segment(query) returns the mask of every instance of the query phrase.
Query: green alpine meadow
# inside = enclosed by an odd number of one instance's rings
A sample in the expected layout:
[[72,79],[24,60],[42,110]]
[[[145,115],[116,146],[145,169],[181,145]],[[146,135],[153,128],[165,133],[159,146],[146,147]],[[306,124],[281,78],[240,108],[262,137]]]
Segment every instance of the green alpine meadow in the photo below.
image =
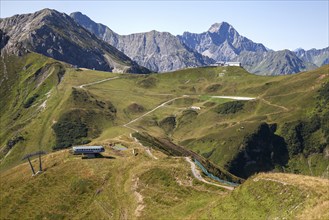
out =
[[95,22],[78,11],[69,15],[50,9],[44,9],[34,13],[17,15],[0,19],[1,52],[0,67],[0,219],[183,219],[329,219],[329,79],[328,48],[319,50],[275,51],[240,35],[228,22],[216,23],[207,31],[200,34],[186,33],[176,36],[166,32],[153,31],[128,35],[119,35],[106,26]]

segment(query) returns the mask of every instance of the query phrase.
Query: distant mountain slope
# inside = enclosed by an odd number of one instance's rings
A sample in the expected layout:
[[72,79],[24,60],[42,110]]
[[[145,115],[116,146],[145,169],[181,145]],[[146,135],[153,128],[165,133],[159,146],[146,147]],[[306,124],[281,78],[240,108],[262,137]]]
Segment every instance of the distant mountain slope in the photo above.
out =
[[216,23],[211,26],[208,31],[200,34],[184,32],[182,36],[178,36],[183,43],[199,52],[200,53],[213,59],[217,61],[228,61],[233,59],[238,56],[241,52],[246,51],[259,52],[263,52],[267,51],[263,44],[255,43],[247,38],[242,36],[229,24],[225,22],[220,23]]
[[120,51],[108,44],[100,40],[80,26],[69,16],[63,13],[48,9],[46,9],[30,14],[16,15],[9,18],[1,19],[0,23],[1,37],[1,52],[4,53],[20,55],[29,51],[35,52],[81,67],[107,71],[122,72],[145,73],[150,72],[145,68],[139,66]]
[[157,72],[166,72],[194,66],[203,66],[214,62],[213,60],[198,53],[185,45],[175,36],[167,32],[152,31],[144,33],[139,33],[127,35],[120,35],[116,33],[109,28],[101,24],[97,24],[88,17],[79,12],[71,13],[71,17],[78,23],[96,35],[96,36],[112,45],[124,53],[139,64]]
[[329,64],[329,47],[321,49],[318,50],[316,49],[307,50],[306,52],[304,49],[299,49],[295,51],[296,55],[303,61],[313,63],[319,67],[324,65]]
[[232,60],[238,61],[242,63],[244,68],[250,72],[260,75],[284,75],[301,72],[302,71],[311,70],[317,68],[317,66],[311,63],[305,62],[298,58],[295,53],[288,50],[284,50],[280,51],[258,52],[247,52],[245,51]]
[[[268,51],[263,44],[255,43],[247,38],[242,36],[229,24],[225,22],[220,23],[216,23],[211,26],[208,31],[198,34],[186,32],[181,36],[179,37],[183,43],[199,52],[200,53],[217,61],[237,61],[241,62],[242,66],[252,73],[260,75],[276,75],[297,73],[306,70],[311,70],[315,68],[314,62],[320,63],[318,62],[324,63],[325,59],[325,52],[319,52],[317,56],[312,55],[312,58],[305,59],[299,58],[292,52],[287,50],[279,51]],[[309,53],[307,56],[310,57]]]

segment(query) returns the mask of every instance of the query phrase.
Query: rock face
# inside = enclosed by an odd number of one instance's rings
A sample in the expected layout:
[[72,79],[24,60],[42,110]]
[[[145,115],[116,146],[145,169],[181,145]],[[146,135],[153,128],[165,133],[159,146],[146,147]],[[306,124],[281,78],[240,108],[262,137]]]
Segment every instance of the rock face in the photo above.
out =
[[260,75],[284,75],[301,72],[302,71],[311,70],[317,68],[315,64],[305,62],[298,58],[294,52],[287,50],[280,51],[256,52],[248,52],[244,51],[237,57],[232,60],[238,61],[242,63],[244,68],[250,72]]
[[19,55],[31,51],[39,53],[70,64],[92,69],[117,72],[148,73],[149,70],[140,66],[115,48],[99,39],[85,29],[80,26],[69,16],[63,13],[48,9],[46,9],[30,14],[16,15],[12,17],[0,20],[1,49],[1,53],[14,54]]
[[234,156],[234,158],[226,165],[226,169],[235,175],[243,178],[247,178],[256,173],[261,172],[266,172],[274,169],[276,165],[284,166],[288,161],[289,157],[287,147],[285,144],[284,139],[279,136],[275,135],[267,123],[261,123],[255,132],[245,137],[243,142],[240,147],[240,152]]
[[150,32],[125,35],[120,35],[116,33],[109,28],[101,24],[97,24],[85,15],[84,15],[79,12],[71,13],[71,17],[78,23],[93,33],[99,38],[107,42],[128,56],[139,64],[157,72],[167,72],[189,67],[201,66],[208,65],[214,62],[213,60],[200,54],[187,46],[179,40],[179,38],[167,32],[150,31]]
[[208,31],[200,34],[184,32],[182,36],[179,36],[180,40],[189,47],[196,50],[196,51],[217,61],[229,61],[233,59],[238,56],[241,52],[245,51],[250,52],[265,52],[267,51],[264,45],[255,43],[247,38],[242,36],[229,24],[225,22],[220,23],[216,23],[211,26]]
[[0,28],[0,50],[6,45],[9,39],[9,36],[8,36],[4,33],[3,32]]
[[324,65],[329,64],[329,47],[327,47],[322,49],[316,50],[318,49],[313,49],[305,51],[304,49],[299,49],[295,51],[296,55],[302,60],[305,62],[309,62],[314,64],[318,66],[319,67]]

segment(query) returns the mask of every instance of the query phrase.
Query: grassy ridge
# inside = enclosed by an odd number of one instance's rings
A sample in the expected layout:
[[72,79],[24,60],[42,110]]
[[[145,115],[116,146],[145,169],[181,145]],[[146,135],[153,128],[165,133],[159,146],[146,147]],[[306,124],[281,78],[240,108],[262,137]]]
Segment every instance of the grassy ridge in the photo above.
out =
[[197,218],[218,219],[223,219],[228,218],[233,219],[237,219],[246,218],[244,219],[283,218],[314,219],[324,219],[328,218],[328,207],[329,203],[328,190],[329,181],[324,179],[298,175],[277,173],[278,174],[261,174],[254,176],[248,180],[231,194],[225,197],[219,202],[204,209]]

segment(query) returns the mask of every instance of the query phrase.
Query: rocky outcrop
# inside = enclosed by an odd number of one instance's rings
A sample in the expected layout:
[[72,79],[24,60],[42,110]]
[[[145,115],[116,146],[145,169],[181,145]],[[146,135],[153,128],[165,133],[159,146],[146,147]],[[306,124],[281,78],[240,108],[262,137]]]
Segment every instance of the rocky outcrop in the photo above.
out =
[[99,39],[82,27],[77,24],[71,17],[63,13],[48,9],[46,9],[30,14],[16,15],[12,17],[0,20],[1,40],[1,53],[15,54],[18,55],[31,51],[39,53],[53,58],[62,61],[81,67],[106,71],[121,72],[148,73],[150,71],[145,68],[140,66],[125,55],[112,46]]
[[5,48],[5,46],[7,43],[9,39],[9,35],[8,37],[0,28],[0,51],[4,46]]
[[310,70],[317,68],[314,64],[305,62],[298,58],[295,53],[288,50],[284,50],[280,51],[256,52],[249,52],[243,51],[240,55],[233,59],[234,61],[238,61],[242,63],[244,68],[250,72],[260,75],[284,75],[296,73],[303,71]]

